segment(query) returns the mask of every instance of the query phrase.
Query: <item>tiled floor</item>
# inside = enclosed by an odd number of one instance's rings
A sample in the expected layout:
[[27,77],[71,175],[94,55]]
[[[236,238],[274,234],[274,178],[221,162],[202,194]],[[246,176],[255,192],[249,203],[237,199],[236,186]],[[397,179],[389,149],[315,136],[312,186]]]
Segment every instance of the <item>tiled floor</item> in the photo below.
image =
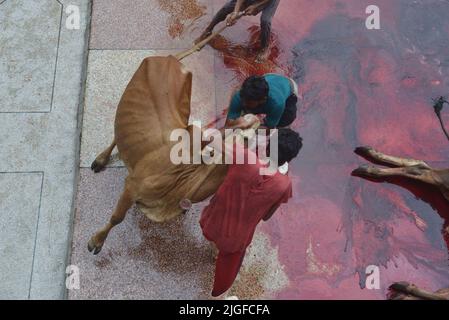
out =
[[[94,257],[87,249],[87,242],[91,234],[107,220],[117,201],[123,186],[123,181],[126,176],[126,168],[110,168],[101,174],[94,174],[88,169],[81,169],[81,173],[75,218],[74,244],[71,263],[77,265],[81,272],[81,289],[70,291],[70,299],[207,299],[213,282],[214,263],[212,247],[203,238],[198,221],[202,206],[197,204],[188,214],[163,225],[152,222],[135,209],[130,210],[124,222],[112,231],[101,253]],[[239,280],[232,292],[237,295],[258,298],[267,290],[280,288],[287,282],[286,276],[277,262],[277,250],[271,247],[268,239],[260,233],[248,253],[248,258]]]
[[[62,299],[65,294],[65,270],[71,233],[74,194],[77,175],[79,140],[78,118],[85,60],[89,5],[87,0],[60,1],[48,0],[8,0],[0,2],[0,95],[2,99],[0,106],[0,299]],[[80,28],[76,30],[65,28],[67,4],[76,5],[80,14]]]

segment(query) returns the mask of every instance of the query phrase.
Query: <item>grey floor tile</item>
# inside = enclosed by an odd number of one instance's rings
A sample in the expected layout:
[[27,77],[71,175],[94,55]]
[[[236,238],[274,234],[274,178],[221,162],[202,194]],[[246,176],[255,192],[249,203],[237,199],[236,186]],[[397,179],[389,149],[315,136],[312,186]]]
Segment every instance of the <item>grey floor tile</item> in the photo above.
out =
[[30,1],[8,0],[0,5],[0,53],[0,95],[2,99],[0,106],[0,112],[43,112],[50,111],[52,100],[54,78],[58,48],[59,28],[61,19],[62,7],[57,1],[49,0]]
[[0,299],[28,299],[33,265],[37,223],[39,216],[43,173],[0,173]]
[[[11,187],[11,196],[16,198],[8,200],[8,212],[16,214],[16,218],[20,220],[27,198],[34,206],[37,196],[40,202],[39,220],[33,220],[38,216],[36,212],[26,213],[33,225],[33,252],[30,253],[27,238],[23,245],[15,242],[17,262],[21,261],[24,268],[30,264],[28,260],[33,259],[33,269],[18,269],[27,285],[25,289],[21,286],[17,286],[23,297],[33,299],[62,299],[65,294],[65,270],[71,233],[74,194],[77,175],[80,136],[78,124],[84,78],[84,66],[87,55],[87,36],[90,1],[86,0],[8,0],[0,4],[0,22],[2,29],[0,36],[0,95],[4,98],[0,107],[0,171],[10,175],[16,172],[42,172],[37,190],[32,189],[35,183],[28,185],[27,181],[16,191]],[[80,14],[80,29],[73,29],[66,28],[67,11],[68,5],[77,6]],[[0,219],[9,219],[7,215],[0,209]],[[6,187],[13,182],[1,184],[0,188]],[[21,227],[21,222],[16,220],[16,225]]]

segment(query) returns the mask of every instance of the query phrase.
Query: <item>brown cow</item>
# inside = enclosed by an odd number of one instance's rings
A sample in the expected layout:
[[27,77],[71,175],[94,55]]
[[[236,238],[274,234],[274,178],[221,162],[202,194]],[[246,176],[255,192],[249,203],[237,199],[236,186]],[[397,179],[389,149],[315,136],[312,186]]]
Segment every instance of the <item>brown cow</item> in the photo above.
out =
[[111,229],[123,221],[129,208],[134,204],[149,218],[157,222],[163,222],[182,214],[184,210],[180,205],[181,200],[188,199],[193,203],[202,201],[214,194],[223,181],[227,171],[227,166],[223,165],[184,164],[180,165],[173,164],[170,159],[170,151],[175,142],[170,141],[170,135],[173,129],[193,129],[189,124],[192,75],[173,55],[168,57],[149,57],[145,58],[129,83],[118,105],[115,121],[115,137],[113,143],[95,159],[91,168],[96,172],[101,171],[106,165],[116,145],[120,156],[129,171],[123,192],[109,222],[89,240],[88,249],[95,254],[99,253]]

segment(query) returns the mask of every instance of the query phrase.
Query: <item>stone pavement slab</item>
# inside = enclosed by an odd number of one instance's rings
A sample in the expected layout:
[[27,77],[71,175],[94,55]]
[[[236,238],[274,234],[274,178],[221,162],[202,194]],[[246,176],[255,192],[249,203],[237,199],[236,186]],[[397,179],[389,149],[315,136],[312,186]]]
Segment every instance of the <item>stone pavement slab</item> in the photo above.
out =
[[90,49],[163,49],[186,48],[190,47],[193,41],[202,31],[198,26],[203,25],[212,18],[212,6],[208,5],[211,1],[203,0],[134,0],[130,2],[126,0],[94,0],[93,5],[92,30],[90,44]]
[[18,172],[16,173],[6,173],[0,174],[0,259],[0,280],[1,286],[0,295],[0,299],[26,299],[29,297],[36,235],[36,228],[39,218],[43,177],[43,172],[36,172],[22,173]]
[[[65,295],[65,270],[71,233],[71,225],[79,155],[79,134],[78,119],[84,80],[84,64],[86,55],[90,5],[89,0],[31,0],[6,0],[0,4],[0,67],[0,94],[4,97],[0,109],[0,178],[2,182],[2,192],[6,188],[10,194],[0,204],[0,217],[2,225],[2,240],[0,244],[1,265],[12,267],[20,263],[24,264],[16,269],[16,275],[8,278],[8,282],[0,282],[0,292],[8,292],[8,296],[35,299],[62,299]],[[80,11],[80,28],[73,30],[66,28],[67,11],[68,5],[75,5]],[[26,216],[30,219],[26,224],[20,221]],[[8,243],[11,239],[16,239],[15,244]],[[10,288],[16,288],[13,293]]]
[[0,37],[2,43],[1,50],[2,61],[7,62],[0,64],[0,73],[3,77],[0,86],[0,94],[3,98],[0,107],[0,112],[49,112],[51,108],[58,50],[59,32],[62,15],[62,6],[55,0],[31,1],[9,0],[2,3],[0,11],[0,20],[2,24],[2,33]]

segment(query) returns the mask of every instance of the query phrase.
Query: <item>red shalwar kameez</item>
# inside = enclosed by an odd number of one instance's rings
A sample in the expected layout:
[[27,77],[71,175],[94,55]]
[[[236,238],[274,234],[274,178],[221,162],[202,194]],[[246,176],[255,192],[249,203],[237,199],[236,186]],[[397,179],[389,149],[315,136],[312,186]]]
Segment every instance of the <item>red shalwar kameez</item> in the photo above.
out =
[[[200,221],[204,236],[210,241],[215,243],[219,251],[216,263],[214,286],[212,296],[219,296],[231,287],[237,275],[242,264],[246,249],[251,243],[256,227],[261,220],[269,218],[269,214],[278,208],[282,203],[286,203],[292,195],[292,185],[289,177],[278,172],[273,175],[261,175],[259,169],[264,166],[258,159],[256,164],[230,164],[226,178],[203,212]],[[245,148],[243,151],[246,159],[251,151]]]

